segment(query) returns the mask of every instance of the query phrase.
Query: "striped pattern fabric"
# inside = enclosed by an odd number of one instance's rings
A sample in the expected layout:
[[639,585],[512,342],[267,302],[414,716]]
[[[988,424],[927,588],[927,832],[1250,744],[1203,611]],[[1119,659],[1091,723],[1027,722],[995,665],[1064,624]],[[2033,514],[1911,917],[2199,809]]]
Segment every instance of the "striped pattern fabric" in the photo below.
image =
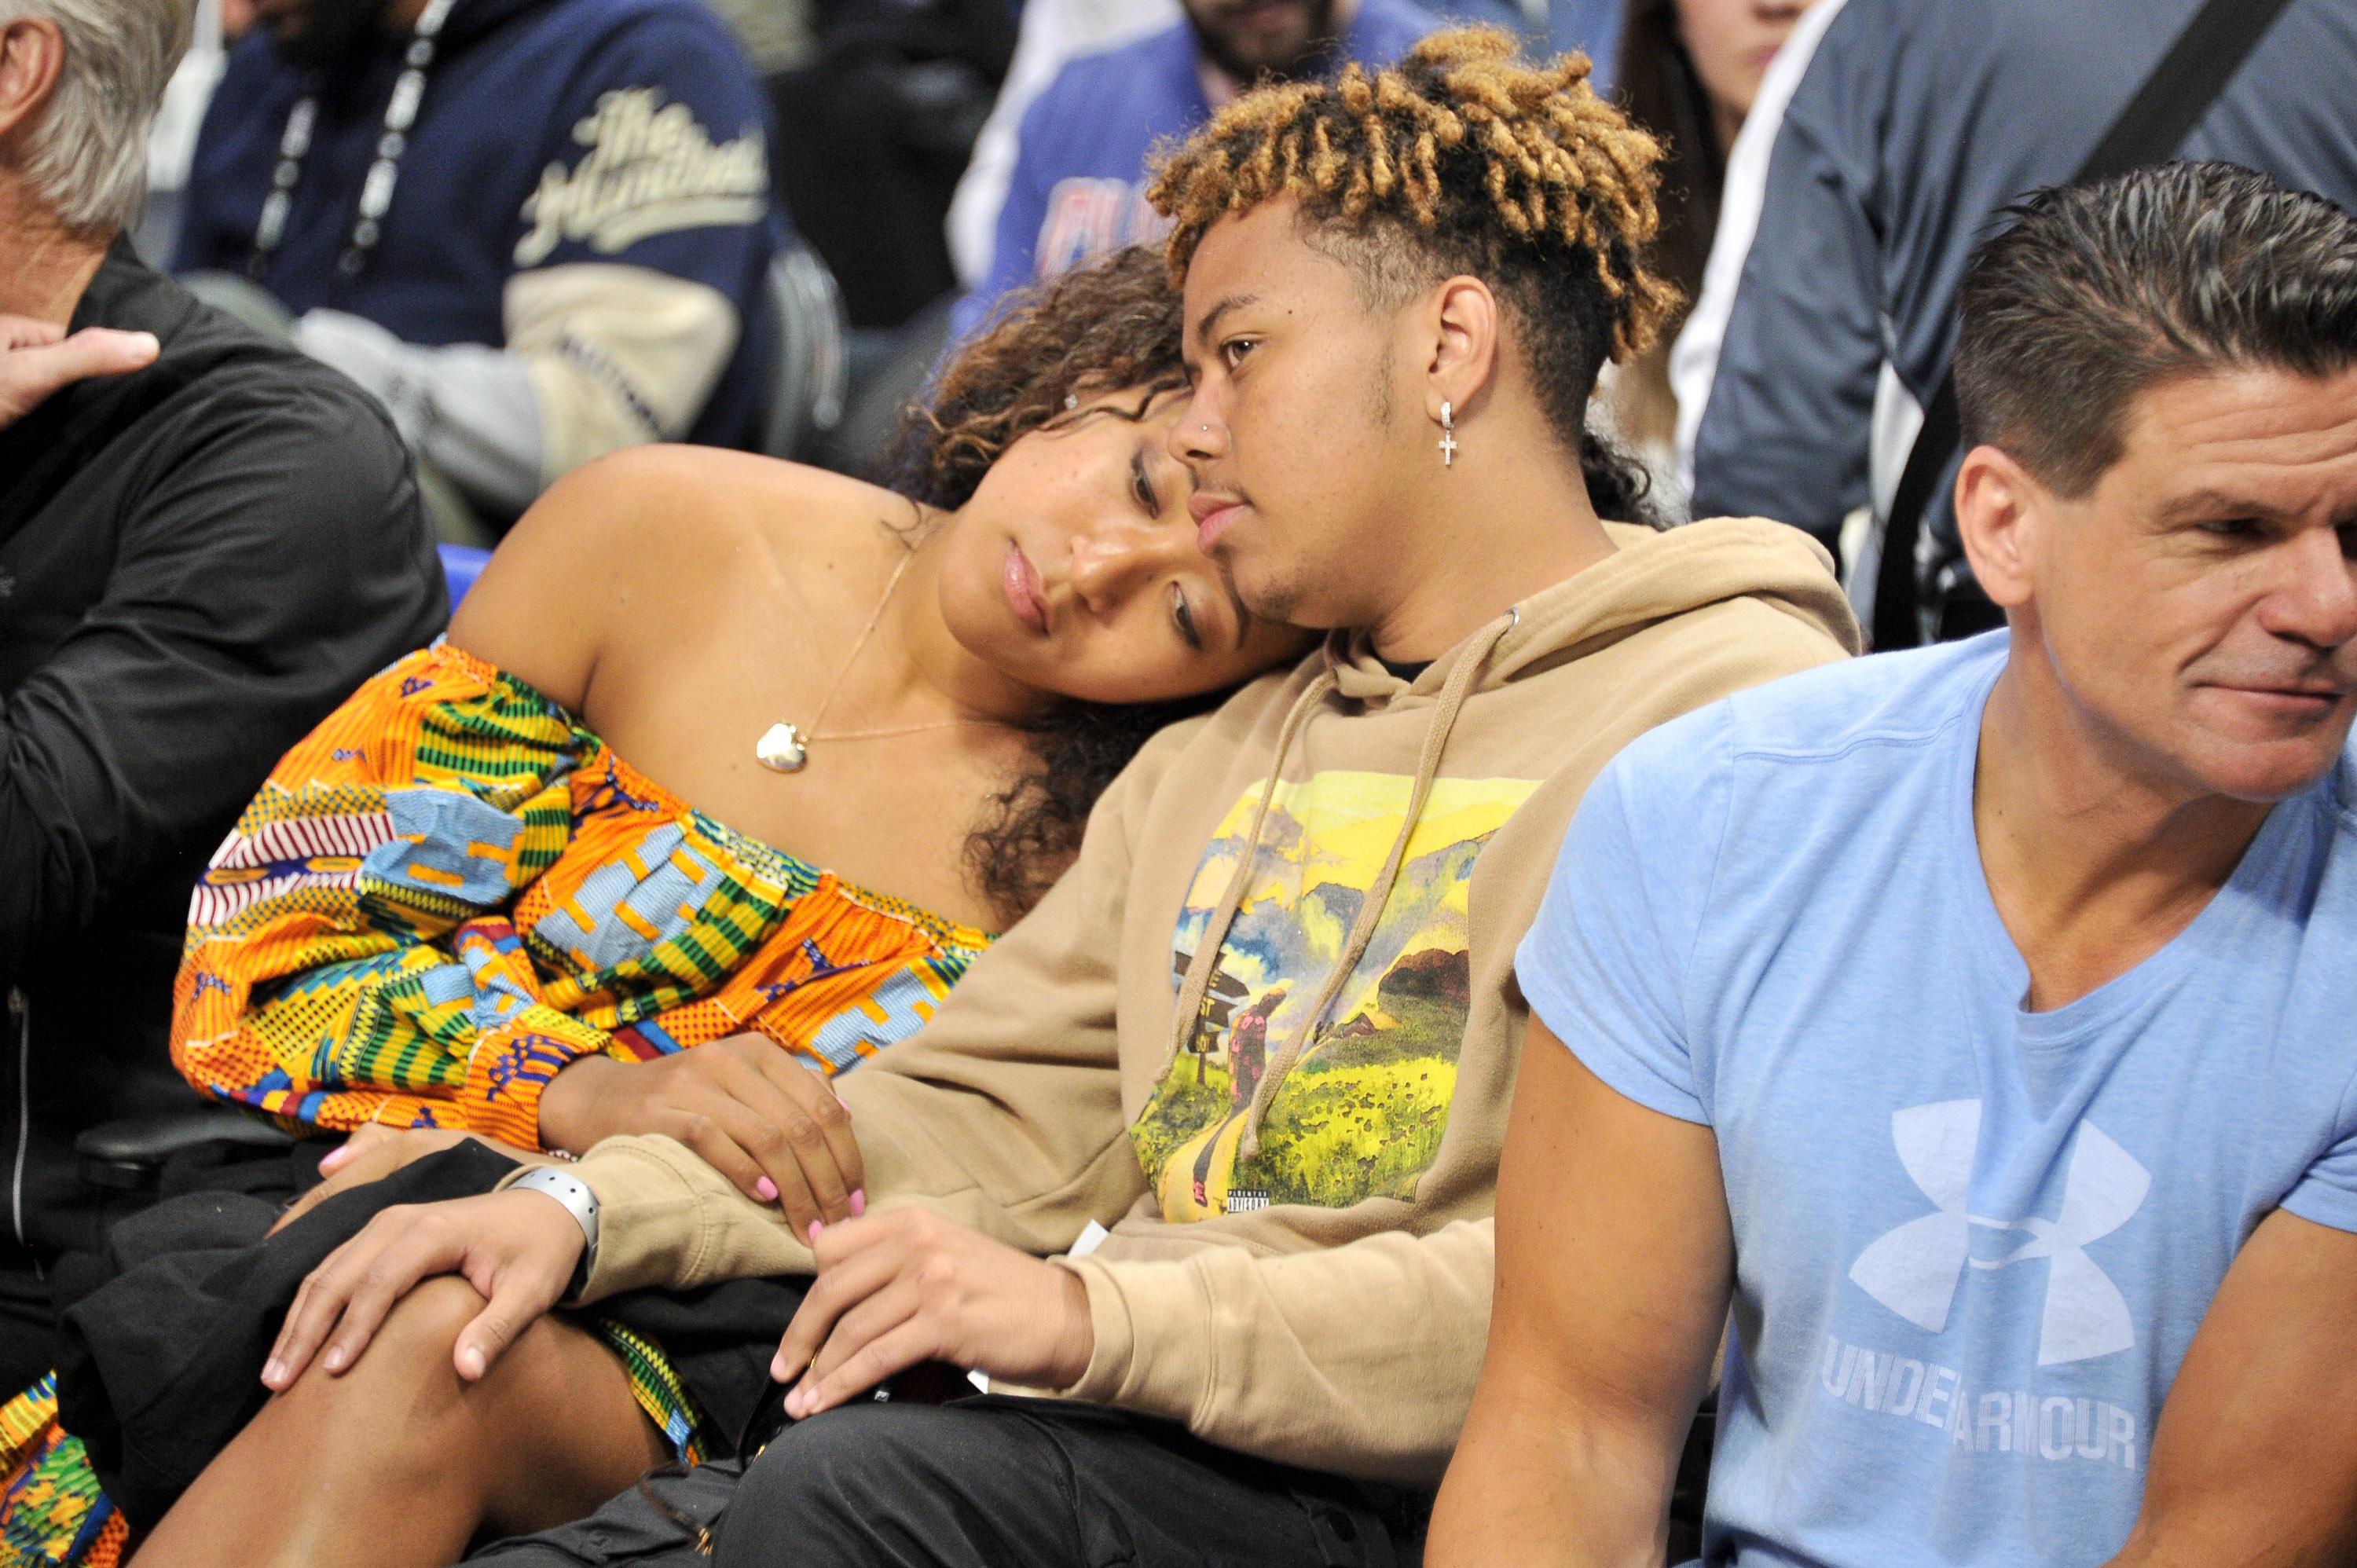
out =
[[559,1069],[585,1053],[640,1061],[738,1033],[758,1032],[831,1076],[919,1028],[989,939],[982,932],[856,886],[729,829],[640,776],[563,709],[525,682],[442,643],[405,658],[370,682],[282,760],[199,880],[177,992],[171,1048],[179,1069],[202,1090],[269,1114],[292,1129],[349,1130],[365,1123],[457,1128],[537,1149],[539,1092]]
[[127,1540],[127,1522],[101,1490],[81,1441],[66,1434],[56,1425],[57,1396],[53,1372],[0,1408],[0,1552],[10,1568],[117,1568]]
[[594,1316],[587,1322],[623,1363],[636,1403],[661,1433],[677,1460],[689,1466],[703,1463],[716,1452],[726,1452],[730,1435],[715,1430],[660,1347],[610,1318]]

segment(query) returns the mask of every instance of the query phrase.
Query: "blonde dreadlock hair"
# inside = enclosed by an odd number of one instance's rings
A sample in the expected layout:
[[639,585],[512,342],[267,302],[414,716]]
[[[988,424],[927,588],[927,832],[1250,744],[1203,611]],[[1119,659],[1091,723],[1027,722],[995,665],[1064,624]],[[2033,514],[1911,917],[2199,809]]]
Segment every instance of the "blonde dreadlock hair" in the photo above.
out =
[[1287,197],[1298,201],[1307,242],[1352,268],[1369,307],[1389,308],[1457,273],[1480,277],[1501,299],[1544,409],[1567,451],[1578,454],[1600,514],[1642,508],[1643,474],[1586,430],[1586,406],[1603,362],[1643,352],[1681,302],[1680,291],[1648,269],[1645,250],[1656,234],[1659,144],[1590,89],[1588,59],[1575,53],[1535,66],[1519,60],[1512,36],[1487,28],[1443,32],[1424,38],[1395,67],[1371,73],[1352,63],[1333,81],[1268,86],[1242,95],[1159,163],[1147,199],[1174,223],[1166,255],[1174,276],[1181,278],[1205,232],[1218,220]]

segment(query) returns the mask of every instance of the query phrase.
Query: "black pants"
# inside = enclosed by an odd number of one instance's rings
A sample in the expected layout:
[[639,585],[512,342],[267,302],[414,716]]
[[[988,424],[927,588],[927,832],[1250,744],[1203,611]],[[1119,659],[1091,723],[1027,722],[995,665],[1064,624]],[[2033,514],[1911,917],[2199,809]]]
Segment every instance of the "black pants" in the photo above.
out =
[[0,1402],[13,1397],[54,1368],[58,1360],[59,1329],[49,1285],[46,1277],[27,1262],[19,1266],[0,1266]]
[[854,1565],[1064,1568],[1199,1568],[1230,1564],[1299,1565],[1303,1568],[1410,1568],[1420,1560],[1413,1498],[1220,1450],[1168,1423],[1066,1402],[995,1396],[942,1406],[858,1403],[830,1412],[784,1432],[748,1469],[719,1528],[716,1568],[850,1568]]

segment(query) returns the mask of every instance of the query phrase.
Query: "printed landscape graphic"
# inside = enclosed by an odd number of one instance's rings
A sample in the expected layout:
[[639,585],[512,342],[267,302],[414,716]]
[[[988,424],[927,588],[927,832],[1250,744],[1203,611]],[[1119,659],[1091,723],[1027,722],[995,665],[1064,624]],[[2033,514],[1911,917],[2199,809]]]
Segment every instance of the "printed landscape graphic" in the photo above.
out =
[[[1467,886],[1481,848],[1536,787],[1534,779],[1436,779],[1372,940],[1312,1042],[1270,1101],[1255,1158],[1239,1163],[1245,1110],[1269,1068],[1302,1032],[1404,821],[1414,780],[1400,775],[1335,771],[1279,787],[1263,832],[1245,899],[1226,936],[1197,1027],[1131,1131],[1135,1150],[1166,1218],[1178,1222],[1291,1203],[1340,1208],[1378,1195],[1409,1199],[1445,1133],[1469,1003]],[[1197,871],[1175,933],[1171,981],[1175,994],[1236,865],[1261,795],[1256,786],[1232,806]]]

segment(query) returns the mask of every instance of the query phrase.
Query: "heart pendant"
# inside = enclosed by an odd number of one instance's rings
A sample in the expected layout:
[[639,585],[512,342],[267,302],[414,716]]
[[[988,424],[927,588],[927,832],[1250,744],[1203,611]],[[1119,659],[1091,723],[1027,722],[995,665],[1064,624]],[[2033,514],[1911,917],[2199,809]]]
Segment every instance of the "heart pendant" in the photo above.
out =
[[756,755],[762,766],[773,771],[783,773],[796,773],[805,767],[808,757],[807,749],[796,726],[789,723],[779,723],[771,726],[757,743]]

